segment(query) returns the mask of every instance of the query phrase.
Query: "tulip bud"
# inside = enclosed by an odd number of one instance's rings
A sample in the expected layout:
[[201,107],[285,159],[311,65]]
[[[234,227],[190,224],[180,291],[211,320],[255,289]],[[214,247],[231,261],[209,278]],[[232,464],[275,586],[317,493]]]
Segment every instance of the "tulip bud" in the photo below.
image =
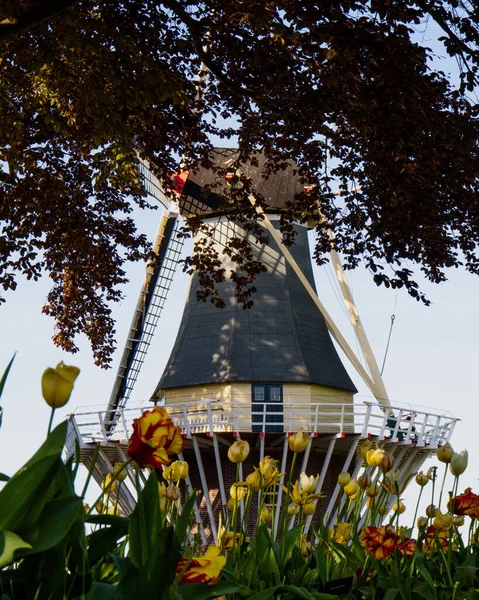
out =
[[453,524],[457,527],[463,526],[465,521],[465,519],[464,515],[460,515],[462,516],[454,516],[453,519]]
[[109,506],[107,510],[107,514],[111,515],[115,515],[119,514],[119,511],[117,506]]
[[399,504],[398,502],[393,503],[392,509],[393,513],[397,513],[402,514],[405,512],[406,508],[406,507],[402,501],[403,500],[399,500]]
[[288,508],[288,515],[290,516],[294,516],[298,514],[300,509],[299,505],[292,503],[291,503]]
[[394,460],[391,454],[387,452],[385,452],[379,466],[381,470],[384,474],[389,472],[393,468]]
[[168,505],[168,501],[165,495],[164,497],[160,497],[159,506],[160,504],[160,509],[162,513],[166,513],[167,512],[169,507]]
[[447,513],[443,514],[438,508],[435,517],[433,521],[433,525],[436,531],[448,531],[452,527],[453,523],[453,516]]
[[310,438],[308,434],[300,429],[298,432],[290,436],[288,440],[289,446],[292,451],[296,453],[303,453],[306,449],[310,441]]
[[366,440],[360,447],[360,450],[363,461],[367,461],[367,455],[368,451],[372,449],[372,444],[370,440]]
[[242,440],[236,440],[230,447],[228,450],[228,457],[230,461],[236,464],[241,463],[246,459],[250,451],[249,442]]
[[233,511],[235,507],[236,504],[234,499],[230,497],[227,503],[227,508],[231,511]]
[[85,512],[88,513],[90,512],[90,505],[88,503],[84,503],[83,506]]
[[308,541],[306,535],[302,536],[301,548],[301,552],[304,557],[305,557],[312,553],[313,550],[311,542]]
[[180,499],[181,495],[180,489],[173,485],[171,485],[167,487],[166,492],[166,497],[169,501],[174,502]]
[[369,497],[376,497],[380,490],[380,487],[376,484],[367,488],[365,494]]
[[454,453],[450,461],[450,471],[455,477],[459,477],[466,470],[468,463],[468,453],[466,449],[460,453]]
[[102,514],[103,510],[104,510],[104,506],[102,502],[100,501],[101,502],[97,502],[96,506],[95,504],[95,509],[97,513]]
[[417,526],[418,530],[424,529],[427,527],[428,521],[427,517],[421,516],[417,519]]
[[188,477],[189,471],[188,463],[184,461],[176,460],[163,470],[163,477],[168,481],[175,483]]
[[113,478],[120,482],[125,480],[127,476],[127,471],[126,466],[124,469],[123,467],[123,463],[116,462],[114,466],[112,473]]
[[354,496],[359,492],[359,488],[358,484],[356,480],[351,480],[343,489],[345,495],[352,499],[353,495]]
[[162,498],[166,496],[166,486],[164,482],[158,482],[158,489],[159,497]]
[[448,464],[450,463],[454,452],[453,448],[449,442],[447,442],[447,443],[439,448],[438,447],[437,454],[438,461]]
[[338,481],[339,485],[343,488],[350,482],[350,474],[346,472],[342,472],[338,477]]
[[102,486],[103,490],[105,490],[107,494],[108,494],[112,493],[115,489],[116,487],[116,483],[113,477],[112,478],[112,474],[108,474],[104,479]]
[[364,473],[357,480],[358,484],[361,489],[366,490],[371,484],[371,478],[368,474]]
[[309,516],[314,514],[316,509],[316,506],[314,502],[308,502],[308,503],[304,505],[303,509],[304,515]]
[[232,498],[237,501],[240,501],[244,499],[247,494],[248,488],[244,485],[235,484],[230,488],[230,492],[231,498]]
[[382,516],[384,516],[388,514],[389,510],[387,503],[381,503],[377,508],[377,513]]
[[423,487],[428,484],[429,479],[422,471],[418,473],[415,478],[416,483],[420,486]]
[[267,506],[263,506],[262,510],[261,508],[260,518],[263,522],[267,522],[271,521],[272,517],[272,512],[271,508]]
[[435,516],[437,508],[433,504],[429,504],[431,505],[428,505],[425,511],[428,518],[432,518]]
[[67,366],[60,362],[55,369],[47,368],[44,372],[41,379],[42,395],[49,406],[54,409],[62,407],[67,403],[69,399],[74,386],[74,383],[80,371],[77,367]]
[[246,478],[246,482],[251,488],[251,490],[255,492],[260,490],[262,487],[262,479],[263,479],[260,472],[255,470],[253,473],[249,474]]

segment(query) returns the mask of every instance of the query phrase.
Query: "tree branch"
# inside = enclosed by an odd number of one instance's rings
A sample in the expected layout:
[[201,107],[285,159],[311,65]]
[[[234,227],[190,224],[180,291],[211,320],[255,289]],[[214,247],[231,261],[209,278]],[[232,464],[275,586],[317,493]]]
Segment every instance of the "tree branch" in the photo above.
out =
[[0,23],[0,42],[6,40],[10,39],[26,31],[63,12],[79,0],[39,0],[29,9],[18,15],[7,18]]

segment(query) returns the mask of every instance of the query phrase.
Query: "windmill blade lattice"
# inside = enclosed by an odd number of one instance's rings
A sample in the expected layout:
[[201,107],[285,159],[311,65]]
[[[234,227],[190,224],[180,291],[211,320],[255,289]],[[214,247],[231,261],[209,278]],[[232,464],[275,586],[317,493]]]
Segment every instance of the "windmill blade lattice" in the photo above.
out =
[[156,238],[154,248],[158,256],[157,265],[148,268],[132,321],[108,406],[107,417],[104,426],[106,431],[112,433],[119,416],[119,411],[126,406],[139,375],[168,295],[181,254],[184,240],[178,236],[181,225],[176,204],[167,199],[157,179],[143,163],[140,170],[143,177],[146,191],[156,199],[165,207]]

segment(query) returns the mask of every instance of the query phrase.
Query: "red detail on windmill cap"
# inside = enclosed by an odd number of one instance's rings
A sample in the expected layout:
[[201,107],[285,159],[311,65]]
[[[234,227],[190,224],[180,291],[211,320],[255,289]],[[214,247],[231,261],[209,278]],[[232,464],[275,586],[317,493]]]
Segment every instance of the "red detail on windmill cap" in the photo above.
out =
[[346,437],[346,433],[342,432],[340,435],[341,438],[345,438]]
[[317,432],[313,432],[313,437],[315,438],[319,437],[319,433]]
[[211,432],[206,432],[206,436],[209,437],[211,437],[212,433],[211,435]]
[[293,432],[287,432],[287,437],[291,437],[292,433]]
[[259,436],[261,437],[261,438],[265,436],[264,432],[260,432]]
[[184,187],[188,178],[189,171],[184,171],[170,175],[170,182],[167,186],[171,191],[178,195],[181,195]]

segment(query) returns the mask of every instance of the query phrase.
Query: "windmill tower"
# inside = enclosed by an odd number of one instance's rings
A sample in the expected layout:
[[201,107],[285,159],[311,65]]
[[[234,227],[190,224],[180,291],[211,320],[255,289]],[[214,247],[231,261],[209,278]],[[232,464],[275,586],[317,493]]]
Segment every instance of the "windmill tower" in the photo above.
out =
[[[166,208],[157,239],[158,265],[147,273],[108,408],[98,412],[98,418],[78,413],[71,417],[70,448],[75,438],[80,442],[82,460],[88,465],[94,443],[101,443],[95,474],[98,480],[111,469],[112,462],[125,458],[124,446],[131,430],[131,421],[142,411],[127,404],[160,315],[182,249],[178,238],[179,216],[201,213],[206,224],[210,224],[215,247],[227,273],[237,270],[235,259],[222,251],[231,235],[252,240],[255,259],[261,259],[268,270],[257,277],[253,309],[244,311],[235,301],[235,285],[231,279],[217,286],[227,308],[219,309],[209,302],[197,302],[198,276],[193,276],[176,342],[152,398],[164,403],[173,419],[182,429],[185,439],[182,459],[190,464],[189,486],[200,491],[196,507],[197,519],[203,523],[202,538],[217,537],[218,515],[226,505],[235,474],[226,452],[235,438],[247,439],[252,449],[247,461],[241,465],[243,479],[266,454],[280,461],[281,473],[289,469],[288,436],[302,427],[310,435],[309,444],[296,471],[320,475],[317,491],[327,495],[317,506],[331,524],[338,509],[337,475],[344,470],[358,476],[363,467],[358,448],[362,439],[378,439],[393,454],[400,477],[420,466],[431,453],[450,438],[456,420],[452,417],[406,408],[392,407],[336,254],[331,255],[352,323],[368,367],[362,365],[323,306],[315,291],[306,226],[295,225],[296,244],[289,250],[282,244],[278,218],[286,203],[303,189],[291,166],[266,179],[261,176],[265,158],[259,153],[254,164],[241,165],[242,173],[250,179],[253,191],[245,200],[254,204],[270,244],[259,244],[241,224],[230,220],[223,194],[228,184],[211,169],[200,169],[181,178],[178,206],[167,202],[157,181],[144,169],[146,190],[162,200]],[[332,338],[369,388],[377,401],[363,404],[354,403],[355,387],[342,362]],[[218,149],[211,155],[215,166],[226,170],[238,158],[234,149]],[[128,511],[135,501],[126,485],[120,503]],[[255,194],[262,195],[263,204],[257,203]]]

